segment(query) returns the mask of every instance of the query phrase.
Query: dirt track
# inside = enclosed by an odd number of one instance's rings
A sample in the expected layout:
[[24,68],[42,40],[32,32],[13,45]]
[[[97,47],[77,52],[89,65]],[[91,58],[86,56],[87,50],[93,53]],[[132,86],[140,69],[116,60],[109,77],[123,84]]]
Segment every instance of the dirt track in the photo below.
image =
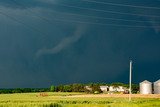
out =
[[[70,97],[75,98],[73,97],[78,98],[76,97],[80,98],[87,97],[85,98],[90,97],[88,98],[93,97],[104,97],[108,98],[106,97],[110,98],[108,97],[113,98],[111,97],[116,98],[117,97],[118,98],[122,98],[129,97],[129,94],[88,94],[84,95],[79,95],[67,96]],[[160,94],[151,94],[147,95],[137,94],[132,94],[131,97],[134,98],[160,98]]]

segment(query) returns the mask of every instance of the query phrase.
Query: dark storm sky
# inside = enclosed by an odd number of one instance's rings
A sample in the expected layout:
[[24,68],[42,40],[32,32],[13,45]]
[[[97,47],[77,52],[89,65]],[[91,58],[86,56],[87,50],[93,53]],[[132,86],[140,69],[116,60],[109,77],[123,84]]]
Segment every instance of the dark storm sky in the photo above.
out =
[[105,83],[116,82],[121,82],[128,83],[129,67],[129,60],[133,59],[133,82],[138,83],[146,79],[153,82],[160,78],[160,4],[160,0],[0,0],[0,88],[31,87],[48,87],[52,84],[54,85],[72,83],[107,82]]

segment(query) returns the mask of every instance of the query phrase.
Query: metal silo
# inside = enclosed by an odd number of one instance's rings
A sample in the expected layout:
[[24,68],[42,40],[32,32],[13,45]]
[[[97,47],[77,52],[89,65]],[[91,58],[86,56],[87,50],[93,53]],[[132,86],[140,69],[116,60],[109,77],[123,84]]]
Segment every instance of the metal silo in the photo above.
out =
[[152,94],[152,83],[146,80],[140,83],[140,94]]
[[160,80],[157,80],[159,81],[154,82],[154,94],[160,94]]

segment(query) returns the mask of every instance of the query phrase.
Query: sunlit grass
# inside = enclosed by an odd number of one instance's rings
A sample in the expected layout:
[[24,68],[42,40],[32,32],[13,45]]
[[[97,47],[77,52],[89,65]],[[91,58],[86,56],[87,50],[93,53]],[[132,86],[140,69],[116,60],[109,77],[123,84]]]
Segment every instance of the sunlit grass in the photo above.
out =
[[128,98],[115,98],[97,97],[73,97],[71,96],[78,95],[82,95],[85,93],[63,93],[60,92],[56,93],[45,93],[44,96],[41,96],[41,93],[31,93],[13,94],[0,94],[0,107],[160,107],[160,99],[158,98],[133,98],[131,102],[128,101]]

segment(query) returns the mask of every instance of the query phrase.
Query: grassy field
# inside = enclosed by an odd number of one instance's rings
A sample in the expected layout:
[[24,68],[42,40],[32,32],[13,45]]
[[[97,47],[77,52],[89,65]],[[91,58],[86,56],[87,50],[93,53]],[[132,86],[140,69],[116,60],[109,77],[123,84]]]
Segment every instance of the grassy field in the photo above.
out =
[[160,95],[132,95],[132,97],[133,97],[131,102],[128,101],[128,95],[119,94],[119,95],[98,94],[92,95],[93,94],[75,93],[24,93],[22,94],[0,94],[0,107],[160,107]]

